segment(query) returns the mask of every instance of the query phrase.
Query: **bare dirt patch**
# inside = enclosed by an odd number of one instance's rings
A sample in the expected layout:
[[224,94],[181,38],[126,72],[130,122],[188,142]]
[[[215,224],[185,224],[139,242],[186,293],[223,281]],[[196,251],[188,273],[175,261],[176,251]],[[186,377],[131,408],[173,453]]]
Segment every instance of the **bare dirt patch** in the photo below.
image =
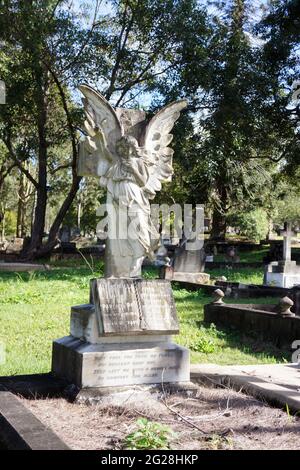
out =
[[22,399],[23,403],[45,424],[51,428],[71,449],[92,450],[122,449],[124,437],[136,429],[136,420],[142,416],[154,421],[170,426],[177,435],[171,446],[172,449],[189,450],[216,450],[221,449],[236,450],[257,449],[266,450],[285,449],[300,449],[300,418],[291,416],[282,410],[268,406],[252,397],[227,389],[217,389],[199,386],[192,391],[178,392],[172,394],[142,390],[138,387],[116,398],[93,405],[70,403],[64,399],[28,400]]

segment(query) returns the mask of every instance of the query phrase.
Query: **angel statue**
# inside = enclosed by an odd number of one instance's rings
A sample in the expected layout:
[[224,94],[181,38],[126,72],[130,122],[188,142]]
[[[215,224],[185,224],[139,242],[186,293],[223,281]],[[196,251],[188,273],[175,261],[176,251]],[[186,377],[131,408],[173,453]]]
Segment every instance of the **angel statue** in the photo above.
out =
[[169,146],[173,137],[170,132],[180,115],[180,111],[187,106],[187,101],[181,100],[170,104],[162,108],[148,123],[144,111],[120,108],[113,109],[102,95],[89,86],[82,84],[79,88],[84,96],[83,101],[86,116],[85,127],[87,135],[80,144],[79,153],[78,173],[82,176],[100,176],[100,185],[107,190],[106,208],[108,224],[105,254],[105,277],[124,278],[140,277],[143,260],[146,256],[152,259],[159,242],[159,233],[151,220],[150,201],[161,188],[161,182],[170,181],[173,172],[172,163],[173,150]]

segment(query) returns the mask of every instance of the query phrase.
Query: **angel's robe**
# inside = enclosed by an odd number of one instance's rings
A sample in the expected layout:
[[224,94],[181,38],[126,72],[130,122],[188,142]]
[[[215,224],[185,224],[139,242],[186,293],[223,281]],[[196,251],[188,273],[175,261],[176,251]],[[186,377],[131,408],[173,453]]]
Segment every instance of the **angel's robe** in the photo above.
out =
[[[105,176],[107,179],[107,188],[115,201],[123,205],[125,205],[129,208],[138,205],[142,210],[150,213],[149,201],[142,188],[146,185],[149,175],[147,166],[141,158],[130,158],[130,162],[133,168],[128,170],[124,165],[122,160],[119,161],[112,166],[110,168]],[[139,175],[138,179],[135,173]]]
[[133,265],[141,263],[145,256],[153,257],[153,251],[156,247],[157,232],[151,220],[151,212],[149,200],[146,195],[144,188],[149,177],[148,167],[142,158],[130,157],[131,169],[125,166],[126,159],[122,159],[111,166],[105,176],[107,183],[107,205],[113,204],[114,210],[110,214],[114,214],[109,223],[114,225],[116,236],[109,236],[108,243],[110,252],[112,257],[118,260],[118,267],[122,268],[122,264],[120,260],[127,257],[133,259],[132,273],[135,269]]

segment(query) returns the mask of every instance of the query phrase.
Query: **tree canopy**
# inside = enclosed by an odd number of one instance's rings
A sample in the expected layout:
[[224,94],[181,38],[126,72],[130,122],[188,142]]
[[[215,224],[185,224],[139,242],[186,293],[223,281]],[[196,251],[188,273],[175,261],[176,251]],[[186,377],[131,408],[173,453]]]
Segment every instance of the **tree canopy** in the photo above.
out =
[[[300,0],[275,0],[264,6],[245,0],[199,2],[192,0],[110,0],[106,9],[101,1],[75,2],[68,0],[2,0],[0,16],[0,79],[5,82],[7,91],[6,105],[0,105],[0,219],[2,237],[9,236],[14,232],[16,236],[30,236],[30,241],[25,255],[29,258],[47,255],[57,242],[60,227],[64,224],[78,226],[83,233],[92,233],[96,223],[96,208],[104,194],[96,182],[83,179],[77,175],[78,145],[82,135],[83,113],[77,88],[80,83],[88,83],[95,87],[115,106],[144,108],[151,115],[159,107],[177,98],[187,98],[190,107],[175,126],[173,144],[175,151],[173,181],[165,185],[156,200],[160,202],[202,203],[213,220],[212,238],[224,238],[227,224],[235,220],[231,215],[249,211],[272,220],[277,200],[285,197],[281,191],[297,178],[300,154],[299,127],[300,102],[299,98]],[[294,184],[295,198],[300,192]]]

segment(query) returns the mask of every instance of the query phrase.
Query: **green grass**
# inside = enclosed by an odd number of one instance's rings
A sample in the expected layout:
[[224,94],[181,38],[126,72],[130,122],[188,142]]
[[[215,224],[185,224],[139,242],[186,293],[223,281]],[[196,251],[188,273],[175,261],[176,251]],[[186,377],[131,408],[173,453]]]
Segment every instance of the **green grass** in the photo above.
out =
[[227,278],[227,281],[239,282],[247,284],[256,284],[260,285],[263,283],[264,269],[263,267],[259,268],[237,268],[233,267],[219,268],[212,269],[205,271],[213,278],[224,276]]
[[50,367],[51,343],[53,339],[69,334],[70,306],[88,302],[89,282],[92,275],[90,270],[82,268],[77,270],[72,269],[62,270],[62,269],[32,274],[22,273],[18,274],[10,273],[1,273],[0,278],[0,341],[5,344],[6,354],[6,363],[0,366],[0,375],[9,375],[27,373],[47,372]]
[[[263,259],[268,255],[270,248],[270,246],[265,245],[263,246],[258,248],[254,250],[246,251],[239,251],[238,249],[239,262],[244,263],[263,263]],[[225,256],[226,255],[221,253],[214,256],[214,261],[217,262],[224,262],[228,261]],[[292,250],[292,254],[298,255],[300,250],[300,248],[298,247],[293,247]],[[281,239],[282,241],[282,236]]]
[[[267,255],[269,251],[269,247],[268,246],[264,246],[255,250],[247,251],[239,251],[238,249],[238,255],[240,259],[240,262],[250,263],[259,262],[263,262],[263,258]],[[225,254],[218,254],[214,256],[214,261],[217,262],[223,262],[227,261],[225,258]]]
[[[11,375],[46,372],[50,371],[52,340],[69,334],[70,307],[77,304],[86,303],[89,297],[89,282],[91,277],[102,275],[100,267],[95,273],[88,268],[58,268],[48,272],[26,273],[0,273],[0,341],[6,348],[6,362],[0,366],[0,375]],[[192,362],[212,362],[222,364],[248,364],[274,362],[289,359],[288,355],[269,344],[258,342],[254,335],[246,337],[235,331],[217,329],[213,326],[203,325],[203,305],[211,301],[210,297],[205,297],[201,291],[191,292],[175,287],[174,294],[181,327],[181,334],[175,339],[181,344],[191,348]],[[156,277],[156,269],[147,269],[145,273],[146,277],[151,278]],[[255,303],[253,299],[249,302],[245,298],[242,302]],[[263,303],[260,298],[256,303]],[[267,298],[264,302],[271,302]]]

